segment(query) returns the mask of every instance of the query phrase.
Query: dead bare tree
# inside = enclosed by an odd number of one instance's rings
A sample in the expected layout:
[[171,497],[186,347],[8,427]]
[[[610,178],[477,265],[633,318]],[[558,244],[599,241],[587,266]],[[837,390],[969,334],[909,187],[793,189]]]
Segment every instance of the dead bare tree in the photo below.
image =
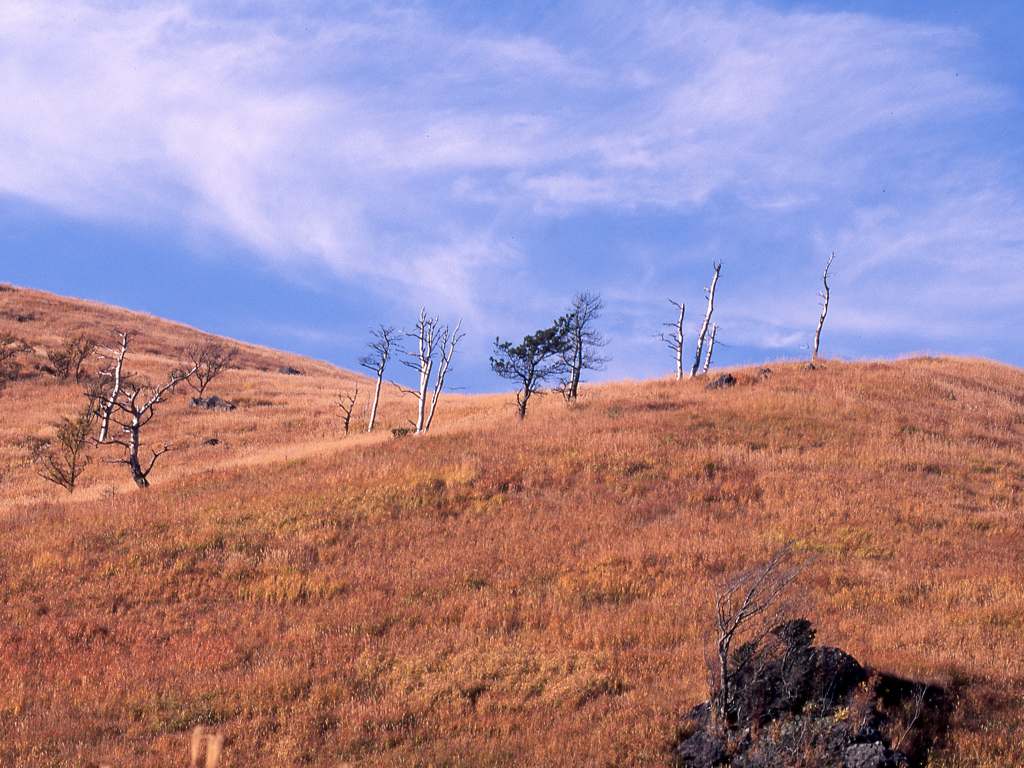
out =
[[708,348],[702,368],[702,373],[706,374],[709,369],[713,352],[717,330],[717,325],[712,325],[711,332],[708,343]]
[[197,393],[196,398],[201,400],[208,385],[223,372],[237,368],[235,361],[239,352],[238,346],[227,346],[212,340],[202,342],[194,342],[185,347],[178,369],[184,371],[189,370],[193,371],[192,375],[183,380]]
[[[196,372],[190,371],[172,370],[166,382],[158,386],[147,387],[133,380],[123,384],[118,395],[114,399],[107,418],[121,429],[121,437],[107,436],[106,443],[121,446],[124,451],[122,458],[108,461],[127,465],[136,484],[140,489],[149,487],[148,476],[159,457],[173,448],[167,443],[159,450],[151,449],[152,457],[144,469],[140,458],[141,430],[153,419],[156,405],[163,402],[175,387]],[[108,412],[105,404],[98,410],[101,417]]]
[[695,359],[690,375],[691,378],[697,374],[701,361],[704,343],[709,327],[712,315],[716,288],[722,264],[719,262],[714,265],[714,276],[710,288],[704,288],[708,296],[708,306],[706,314],[698,336]]
[[716,716],[722,724],[726,723],[736,695],[733,683],[735,665],[733,656],[734,648],[756,649],[787,619],[792,607],[788,594],[790,585],[811,561],[793,563],[793,543],[789,543],[760,564],[720,582],[715,588],[715,657],[712,672],[712,699]]
[[438,366],[428,414],[423,429],[425,433],[432,423],[440,393],[443,389],[446,376],[450,369],[450,365],[455,347],[465,334],[459,334],[462,319],[460,318],[454,329],[450,331],[447,325],[441,328],[441,338],[438,348],[441,355]]
[[599,353],[600,348],[606,346],[607,342],[593,326],[604,306],[599,294],[592,294],[588,290],[576,294],[570,307],[564,318],[567,346],[563,354],[568,371],[568,377],[561,382],[560,389],[567,403],[572,403],[576,401],[583,370],[602,370],[610,358]]
[[822,311],[817,326],[814,339],[812,358],[812,362],[816,362],[818,359],[820,336],[822,328],[829,306],[830,291],[827,280],[830,275],[829,270],[835,255],[833,251],[828,261],[822,276],[824,289],[823,291],[819,291],[819,295],[822,299]]
[[123,388],[131,374],[126,374],[123,368],[124,360],[132,338],[136,335],[134,331],[129,330],[113,329],[112,332],[117,341],[117,347],[107,346],[101,347],[98,356],[102,359],[109,361],[108,367],[99,371],[99,375],[106,380],[104,388],[105,392],[98,413],[100,420],[100,431],[97,439],[99,443],[106,443],[109,433],[109,423],[116,403],[122,392]]
[[677,380],[681,380],[683,368],[683,343],[684,339],[683,330],[683,323],[685,312],[685,304],[676,302],[671,299],[668,299],[671,304],[679,309],[679,316],[675,323],[665,323],[664,326],[672,329],[668,336],[664,331],[657,337],[668,344],[673,351],[675,359],[676,373]]
[[433,357],[435,353],[438,341],[437,337],[439,321],[439,317],[429,318],[424,307],[421,312],[413,333],[409,334],[417,340],[417,350],[413,352],[405,352],[410,358],[401,362],[419,373],[417,416],[415,431],[418,435],[423,430],[426,414],[427,393],[434,362]]
[[[418,435],[428,430],[433,417],[438,398],[448,371],[455,346],[464,334],[459,334],[461,319],[452,332],[448,325],[441,325],[438,316],[429,318],[424,307],[413,332],[405,334],[415,338],[417,346],[415,352],[405,352],[409,359],[401,362],[419,373],[417,416],[415,431]],[[440,350],[441,356],[430,402],[429,414],[427,408],[427,402],[436,353]]]
[[392,356],[392,347],[397,348],[397,342],[400,332],[391,326],[380,325],[378,329],[370,331],[373,340],[366,345],[371,349],[371,354],[359,358],[360,365],[374,371],[376,376],[376,381],[367,428],[367,432],[372,432],[376,420],[385,366]]
[[345,437],[349,434],[351,418],[353,413],[354,407],[359,392],[358,384],[354,386],[354,391],[349,395],[344,392],[339,393],[339,399],[338,404],[342,411],[343,415],[343,424]]
[[53,366],[56,377],[63,381],[68,379],[73,375],[77,384],[81,381],[82,365],[95,349],[96,341],[83,333],[73,338],[66,339],[61,346],[47,350],[47,357]]

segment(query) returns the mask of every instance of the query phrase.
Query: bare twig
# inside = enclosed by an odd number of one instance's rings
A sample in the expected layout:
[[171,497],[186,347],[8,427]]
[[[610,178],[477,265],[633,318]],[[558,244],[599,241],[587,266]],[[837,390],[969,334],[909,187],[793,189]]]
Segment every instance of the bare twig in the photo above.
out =
[[815,334],[813,347],[812,362],[816,362],[818,358],[819,347],[821,330],[827,314],[829,303],[830,291],[827,280],[830,275],[828,271],[834,258],[834,251],[830,257],[823,273],[823,282],[824,290],[818,292],[822,300],[822,310],[816,330]]
[[369,331],[375,339],[368,344],[372,354],[358,358],[360,365],[374,371],[376,376],[376,383],[366,432],[372,432],[375,425],[385,366],[393,354],[393,347],[397,347],[397,342],[400,332],[391,326],[380,325],[379,329]]
[[344,433],[346,437],[349,433],[350,423],[355,404],[359,390],[357,383],[351,395],[344,393],[339,393],[339,399],[338,404],[341,409],[344,416],[343,422]]
[[666,323],[662,325],[672,329],[668,335],[663,331],[658,337],[672,348],[675,357],[676,377],[678,381],[682,378],[683,364],[683,343],[684,339],[683,330],[683,323],[685,312],[685,304],[676,302],[671,299],[668,299],[671,304],[679,309],[679,315],[677,320],[673,323]]
[[720,583],[715,589],[716,666],[714,670],[712,697],[716,706],[716,716],[725,723],[734,694],[730,670],[731,653],[736,642],[742,635],[745,643],[760,644],[783,620],[791,607],[785,597],[791,584],[811,561],[791,565],[794,543],[791,542],[760,564]]

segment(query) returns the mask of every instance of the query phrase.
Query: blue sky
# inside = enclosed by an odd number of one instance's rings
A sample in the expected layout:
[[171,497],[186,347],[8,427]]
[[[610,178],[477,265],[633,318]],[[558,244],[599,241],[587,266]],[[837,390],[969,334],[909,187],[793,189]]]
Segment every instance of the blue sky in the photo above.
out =
[[1024,277],[1024,44],[1024,7],[1018,2],[617,2],[169,2],[5,0],[0,9],[0,281],[111,303],[180,321],[212,332],[310,355],[354,370],[373,324],[412,325],[421,306],[467,331],[449,381],[474,392],[505,389],[486,362],[495,335],[514,340],[552,322],[579,289],[602,293],[611,365],[595,378],[648,378],[672,371],[672,353],[654,337],[675,315],[668,298],[687,303],[686,347],[692,350],[714,261],[723,261],[715,318],[719,326],[716,366],[807,356],[817,318],[821,270],[833,250],[832,302],[822,339],[822,353],[855,360],[920,352],[985,355],[1020,366]]

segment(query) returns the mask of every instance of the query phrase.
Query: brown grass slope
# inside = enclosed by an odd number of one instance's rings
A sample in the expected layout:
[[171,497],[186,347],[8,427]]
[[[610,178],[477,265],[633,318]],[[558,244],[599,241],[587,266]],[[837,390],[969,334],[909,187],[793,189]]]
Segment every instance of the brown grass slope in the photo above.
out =
[[[414,403],[389,392],[381,432],[342,439],[334,393],[356,377],[325,365],[246,347],[246,368],[216,380],[212,392],[251,404],[231,413],[195,412],[176,398],[154,420],[154,439],[183,444],[158,462],[149,491],[134,490],[122,467],[94,464],[86,487],[70,496],[34,475],[24,441],[79,401],[78,390],[39,373],[13,382],[0,395],[0,764],[14,766],[185,766],[189,729],[200,723],[224,732],[226,766],[566,766],[666,766],[680,713],[706,696],[705,645],[711,583],[792,538],[818,557],[803,580],[822,639],[885,671],[941,683],[959,704],[935,767],[1024,765],[1022,535],[1024,376],[1020,370],[980,360],[920,358],[890,363],[831,363],[817,372],[784,363],[763,383],[741,370],[736,388],[706,392],[701,381],[630,382],[589,387],[572,410],[548,396],[519,424],[506,397],[447,396],[431,435],[392,440],[386,426],[405,424]],[[156,376],[191,330],[29,291],[0,292],[0,328],[25,335],[38,350],[77,327],[95,332],[132,321],[146,324],[144,367]],[[308,371],[302,378],[274,373],[284,363]]]

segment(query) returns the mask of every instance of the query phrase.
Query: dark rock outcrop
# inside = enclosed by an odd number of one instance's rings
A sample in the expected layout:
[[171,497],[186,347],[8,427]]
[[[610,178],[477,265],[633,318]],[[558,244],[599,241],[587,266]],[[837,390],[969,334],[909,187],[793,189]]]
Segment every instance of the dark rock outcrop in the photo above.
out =
[[729,373],[724,373],[705,387],[705,389],[715,389],[734,386],[737,383],[735,377]]
[[726,746],[724,742],[710,736],[704,731],[697,731],[694,735],[682,741],[677,748],[677,756],[683,764],[695,768],[711,768],[725,764],[727,757]]
[[937,686],[912,682],[863,667],[856,659],[838,648],[813,646],[814,631],[809,622],[803,619],[782,623],[766,638],[739,647],[731,657],[731,689],[726,708],[726,722],[717,722],[711,700],[698,705],[685,716],[675,750],[675,764],[687,768],[786,768],[799,765],[808,768],[920,768],[926,764],[928,752],[945,730],[949,715],[949,697]]
[[209,410],[213,410],[228,411],[235,410],[236,406],[232,403],[217,396],[212,396],[205,398],[201,398],[195,397],[190,399],[189,407],[196,408],[201,408]]

